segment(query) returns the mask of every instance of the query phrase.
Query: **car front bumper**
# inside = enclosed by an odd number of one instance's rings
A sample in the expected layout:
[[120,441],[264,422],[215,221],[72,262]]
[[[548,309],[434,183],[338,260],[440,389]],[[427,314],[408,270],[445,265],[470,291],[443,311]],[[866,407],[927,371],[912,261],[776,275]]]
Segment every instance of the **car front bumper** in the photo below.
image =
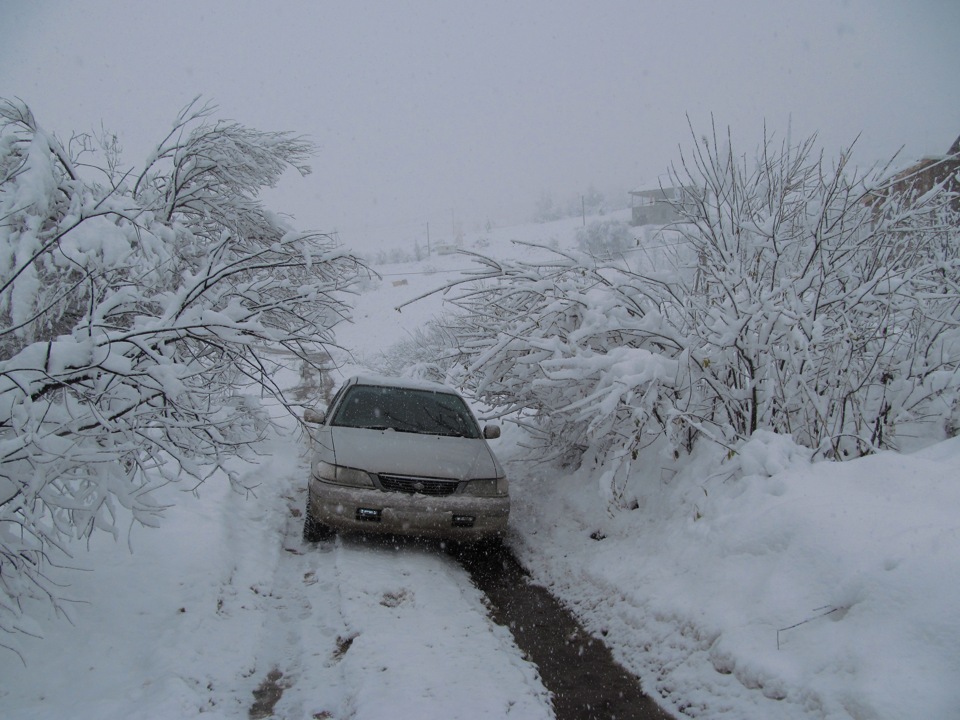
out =
[[338,530],[440,538],[461,541],[477,541],[502,535],[507,531],[510,503],[508,497],[496,497],[482,498],[460,495],[438,497],[416,494],[347,487],[323,482],[311,477],[310,490],[313,516],[322,523]]

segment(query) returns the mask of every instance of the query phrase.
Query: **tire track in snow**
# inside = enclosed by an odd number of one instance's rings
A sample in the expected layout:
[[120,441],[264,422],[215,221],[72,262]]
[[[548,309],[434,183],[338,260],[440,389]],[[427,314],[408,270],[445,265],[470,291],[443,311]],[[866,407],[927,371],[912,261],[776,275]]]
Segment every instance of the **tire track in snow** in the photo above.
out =
[[530,583],[528,574],[505,546],[454,546],[453,553],[488,599],[493,619],[511,629],[516,642],[530,660],[536,664],[553,696],[553,704],[558,720],[606,720],[611,717],[626,720],[668,720],[671,716],[641,689],[639,680],[614,661],[610,651],[602,641],[586,632],[573,615],[546,588]]
[[[258,687],[252,692],[248,715],[252,720],[266,717],[289,718],[339,718],[345,684],[338,662],[338,649],[344,634],[339,591],[332,577],[334,570],[333,548],[312,548],[301,541],[302,513],[305,491],[287,490],[300,480],[286,478],[278,484],[277,511],[283,514],[282,531],[277,538],[279,546],[269,588],[261,589],[261,625],[256,656]],[[307,473],[304,466],[298,470]]]
[[466,572],[435,543],[383,537],[339,536],[333,540],[337,582],[342,595],[342,608],[350,645],[343,653],[343,670],[353,684],[343,716],[362,720],[437,717],[466,720],[516,718],[527,720],[549,719],[554,717],[548,694],[535,667],[524,659],[508,630],[494,623],[488,615],[483,596],[470,582]]

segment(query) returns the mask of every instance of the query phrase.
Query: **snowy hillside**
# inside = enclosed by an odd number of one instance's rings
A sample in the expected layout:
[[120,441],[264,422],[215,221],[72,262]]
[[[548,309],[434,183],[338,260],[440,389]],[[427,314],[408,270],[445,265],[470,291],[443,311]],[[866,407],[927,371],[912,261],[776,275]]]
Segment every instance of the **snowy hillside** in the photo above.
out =
[[[605,469],[586,464],[576,469],[530,462],[523,429],[507,421],[495,449],[508,466],[514,503],[509,542],[534,577],[561,598],[670,711],[684,718],[955,718],[960,701],[960,617],[955,610],[960,584],[960,484],[960,439],[942,441],[909,455],[888,452],[840,464],[810,461],[810,453],[783,436],[760,431],[735,454],[703,444],[681,463],[636,464],[623,491],[625,509],[611,507]],[[416,546],[399,548],[347,539],[311,548],[299,536],[305,472],[304,444],[291,421],[276,411],[280,431],[261,447],[262,463],[240,469],[245,478],[259,482],[254,496],[241,497],[217,476],[191,494],[169,492],[160,499],[172,504],[160,529],[133,527],[127,537],[95,536],[89,552],[77,551],[76,565],[92,572],[69,572],[73,625],[51,615],[32,629],[40,637],[15,639],[22,657],[0,648],[0,709],[4,718],[123,718],[245,717],[271,687],[280,695],[273,712],[283,718],[551,718],[547,696],[534,667],[523,659],[507,631],[487,619],[482,597],[454,561]],[[474,267],[468,255],[454,254],[374,267],[382,277],[368,281],[354,301],[354,322],[337,328],[335,383],[362,367],[379,367],[445,309],[442,293],[405,305]],[[549,254],[512,240],[569,249],[581,220],[468,233],[462,249],[535,262]],[[655,257],[657,240],[644,232],[645,251]],[[284,385],[296,383],[294,367]]]

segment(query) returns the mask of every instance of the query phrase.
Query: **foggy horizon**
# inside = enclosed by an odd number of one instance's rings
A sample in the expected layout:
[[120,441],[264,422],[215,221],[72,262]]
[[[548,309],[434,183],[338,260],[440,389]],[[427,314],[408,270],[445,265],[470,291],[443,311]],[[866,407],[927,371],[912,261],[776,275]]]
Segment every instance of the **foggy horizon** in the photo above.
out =
[[799,140],[816,133],[828,159],[857,140],[855,158],[866,165],[887,160],[902,147],[901,165],[924,155],[944,153],[960,132],[960,104],[953,71],[960,65],[960,5],[930,0],[908,6],[895,2],[706,2],[493,3],[456,7],[442,1],[264,4],[215,2],[136,5],[105,1],[27,3],[0,1],[0,95],[25,100],[43,127],[62,137],[106,128],[119,136],[127,166],[141,166],[148,151],[164,136],[180,109],[198,95],[220,107],[216,116],[265,130],[287,130],[307,136],[319,146],[310,177],[290,173],[265,198],[272,209],[292,215],[298,228],[340,232],[345,242],[368,246],[424,233],[427,222],[436,240],[489,223],[500,226],[531,219],[541,196],[563,205],[594,186],[613,206],[626,205],[626,190],[655,182],[692,142],[687,117],[698,135],[730,126],[738,153],[750,153],[761,143],[764,125],[775,138]]

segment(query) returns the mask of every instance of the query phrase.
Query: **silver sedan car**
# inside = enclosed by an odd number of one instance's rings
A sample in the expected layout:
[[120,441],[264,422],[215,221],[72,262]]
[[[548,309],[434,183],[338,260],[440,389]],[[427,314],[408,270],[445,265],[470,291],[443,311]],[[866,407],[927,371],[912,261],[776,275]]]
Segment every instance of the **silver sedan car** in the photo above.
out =
[[486,441],[500,436],[499,425],[486,425],[482,431],[463,398],[455,391],[440,384],[378,377],[355,377],[346,382],[333,399],[327,412],[305,411],[303,420],[320,426],[312,432],[314,444],[303,533],[305,539],[312,542],[325,539],[335,530],[388,533],[466,541],[494,539],[506,531],[510,505],[506,474]]

